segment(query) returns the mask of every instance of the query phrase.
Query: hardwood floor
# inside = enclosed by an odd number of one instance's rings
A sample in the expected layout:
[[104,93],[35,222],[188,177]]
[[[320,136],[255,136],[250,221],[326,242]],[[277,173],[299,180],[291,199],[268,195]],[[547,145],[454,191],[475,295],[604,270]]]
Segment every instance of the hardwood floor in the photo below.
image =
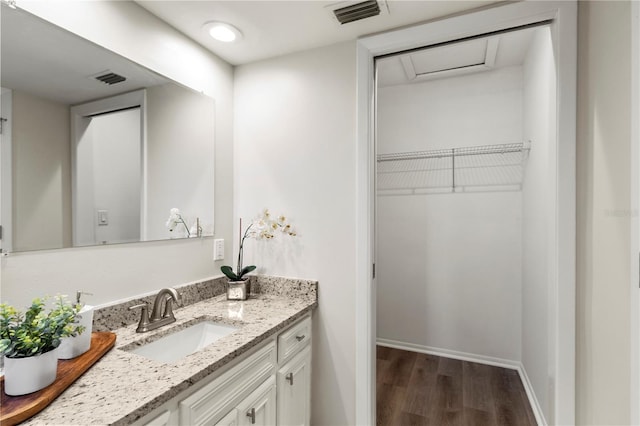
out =
[[377,425],[383,426],[444,425],[478,426],[491,425],[519,426],[536,425],[535,417],[530,407],[524,388],[516,371],[508,369],[391,348],[377,346]]

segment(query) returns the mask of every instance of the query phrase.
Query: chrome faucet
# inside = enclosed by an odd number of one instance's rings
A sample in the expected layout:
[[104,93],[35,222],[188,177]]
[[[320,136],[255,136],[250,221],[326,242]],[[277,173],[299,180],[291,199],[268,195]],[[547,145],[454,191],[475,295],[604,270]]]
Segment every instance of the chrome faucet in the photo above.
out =
[[[141,317],[136,332],[140,333],[153,330],[176,321],[172,308],[172,302],[178,303],[181,302],[181,295],[174,288],[163,288],[157,293],[153,306],[151,316],[148,315],[148,303],[146,302],[127,308],[130,310],[141,308]],[[164,301],[164,312],[161,308]]]

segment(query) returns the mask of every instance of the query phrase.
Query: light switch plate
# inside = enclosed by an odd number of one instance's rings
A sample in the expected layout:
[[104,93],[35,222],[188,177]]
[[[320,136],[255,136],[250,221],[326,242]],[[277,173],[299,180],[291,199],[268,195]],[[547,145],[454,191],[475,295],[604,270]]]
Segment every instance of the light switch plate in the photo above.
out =
[[223,260],[224,258],[224,239],[215,239],[214,242],[214,260]]
[[98,210],[97,212],[97,216],[98,226],[107,226],[109,223],[108,214],[108,210]]

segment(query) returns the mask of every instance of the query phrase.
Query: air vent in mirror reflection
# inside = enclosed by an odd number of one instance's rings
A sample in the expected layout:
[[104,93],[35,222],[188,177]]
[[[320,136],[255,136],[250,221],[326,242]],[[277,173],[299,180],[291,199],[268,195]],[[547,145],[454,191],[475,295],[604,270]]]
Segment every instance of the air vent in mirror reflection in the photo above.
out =
[[95,77],[98,80],[106,84],[111,85],[116,84],[122,82],[126,80],[126,77],[120,75],[112,72],[102,74]]
[[369,0],[339,8],[333,11],[340,24],[344,24],[379,15],[381,11],[378,2],[375,0]]

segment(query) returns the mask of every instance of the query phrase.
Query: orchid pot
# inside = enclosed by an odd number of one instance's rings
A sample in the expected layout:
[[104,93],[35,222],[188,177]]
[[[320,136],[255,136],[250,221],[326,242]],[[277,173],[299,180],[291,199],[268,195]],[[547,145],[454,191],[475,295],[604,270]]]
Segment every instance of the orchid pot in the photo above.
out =
[[227,283],[227,300],[246,300],[249,298],[251,290],[251,281],[248,277],[243,280],[237,281],[233,281],[229,280]]

